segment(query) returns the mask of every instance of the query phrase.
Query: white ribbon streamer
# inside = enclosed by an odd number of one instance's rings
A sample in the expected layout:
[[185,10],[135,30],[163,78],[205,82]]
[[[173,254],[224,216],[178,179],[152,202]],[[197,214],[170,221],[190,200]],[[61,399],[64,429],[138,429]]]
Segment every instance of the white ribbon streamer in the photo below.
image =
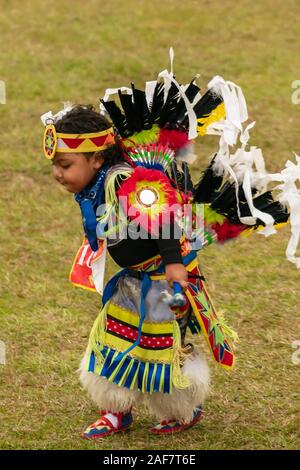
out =
[[300,190],[295,183],[300,182],[300,157],[295,154],[296,161],[296,165],[290,161],[286,161],[285,167],[280,174],[268,175],[270,180],[275,181],[281,180],[283,184],[279,185],[274,189],[282,190],[278,200],[284,205],[288,206],[290,211],[291,236],[286,251],[287,259],[294,264],[295,264],[298,269],[300,268],[300,257],[295,256],[299,242],[300,236]]
[[189,132],[188,136],[189,140],[195,139],[197,136],[197,118],[193,108],[185,93],[180,86],[173,76],[166,69],[158,74],[159,78],[163,78],[165,82],[165,86],[169,84],[168,88],[170,88],[172,82],[175,85],[179,92],[179,94],[182,98],[186,106],[189,123]]
[[[104,103],[105,102],[109,100],[110,96],[115,95],[113,94],[118,94],[119,90],[122,92],[126,92],[128,95],[132,95],[132,89],[128,87],[120,87],[118,88],[110,88],[106,89],[105,94],[103,98]],[[101,114],[105,114],[106,112],[106,110],[101,101],[99,105],[100,112]]]
[[245,172],[243,183],[243,188],[245,195],[250,211],[252,215],[255,219],[259,219],[263,221],[266,226],[261,230],[258,233],[268,236],[272,234],[276,233],[276,229],[274,227],[274,218],[269,214],[261,211],[255,208],[252,197],[251,186],[251,171],[247,168]]
[[255,123],[250,123],[240,135],[241,147],[232,155],[230,155],[228,137],[225,132],[226,126],[226,120],[222,123],[216,123],[215,127],[216,131],[220,133],[219,150],[214,162],[213,169],[217,174],[231,177],[235,184],[237,200],[238,202],[238,186],[242,183],[243,188],[245,195],[252,217],[241,217],[238,205],[237,206],[238,215],[242,223],[252,225],[258,219],[262,220],[266,226],[257,233],[268,236],[277,232],[274,226],[274,220],[272,216],[259,210],[255,206],[255,199],[252,198],[252,188],[257,189],[260,193],[264,193],[267,189],[268,182],[279,182],[282,183],[273,189],[282,191],[277,199],[282,205],[288,207],[290,216],[291,236],[286,251],[286,258],[300,269],[300,257],[295,257],[300,238],[300,190],[295,183],[300,182],[300,157],[296,155],[296,165],[290,161],[286,162],[285,167],[280,173],[270,174],[265,170],[265,164],[261,149],[252,146],[249,151],[245,150],[247,144],[250,136],[248,131],[253,127]]
[[239,133],[243,130],[242,123],[248,119],[248,114],[246,102],[241,88],[232,82],[226,81],[221,76],[215,76],[208,84],[208,89],[222,97],[224,104],[226,116],[225,120],[213,123],[207,128],[207,134],[214,135],[219,135],[223,134],[225,141],[228,145],[232,145],[236,144]]
[[153,100],[153,97],[155,89],[157,83],[156,79],[155,81],[147,81],[146,84],[145,89],[146,99],[148,107],[149,107]]
[[169,51],[170,63],[170,72],[172,76],[174,75],[173,71],[174,55],[174,51],[173,47],[170,47]]
[[52,111],[49,111],[41,116],[41,120],[45,127],[49,124],[54,124],[70,111],[72,110],[74,106],[72,103],[68,102],[64,102],[64,108],[55,114],[53,115]]
[[[288,160],[282,173],[270,174],[266,171],[265,164],[261,149],[251,146],[249,150],[245,150],[250,137],[250,130],[254,127],[255,122],[250,123],[244,130],[242,125],[248,118],[247,105],[241,88],[232,82],[226,81],[221,76],[216,76],[208,83],[208,89],[221,96],[224,103],[226,118],[211,124],[207,129],[207,134],[220,136],[219,143],[219,149],[213,165],[213,170],[216,174],[221,175],[234,182],[236,195],[238,216],[241,222],[248,225],[256,224],[258,218],[266,226],[257,233],[267,236],[277,232],[274,226],[274,220],[272,216],[256,208],[252,193],[253,188],[257,189],[258,195],[266,192],[269,181],[281,183],[274,189],[281,190],[278,201],[289,208],[291,228],[291,236],[286,251],[286,257],[300,269],[300,259],[295,256],[300,237],[300,191],[295,183],[300,180],[300,157],[296,156],[296,165]],[[164,70],[158,74],[158,81],[150,81],[146,83],[146,99],[149,106],[153,99],[153,94],[157,83],[160,79],[164,80],[164,103],[173,82],[178,90],[178,99],[183,98],[186,107],[189,124],[189,140],[195,139],[197,135],[197,118],[193,108],[201,96],[199,92],[191,104],[186,95],[187,85],[180,85],[175,79],[173,74],[174,52],[170,47],[170,72]],[[247,217],[241,217],[239,205],[238,191],[241,183],[244,191],[251,215]],[[103,101],[107,101],[112,94],[118,93],[119,88],[114,89],[107,89]],[[232,155],[230,152],[230,147],[237,144],[239,138],[242,147],[238,149]],[[132,94],[132,89],[123,86],[120,91]],[[45,119],[53,117],[51,112],[41,117]],[[106,111],[100,103],[100,111]],[[183,154],[181,157],[183,161],[187,156]]]

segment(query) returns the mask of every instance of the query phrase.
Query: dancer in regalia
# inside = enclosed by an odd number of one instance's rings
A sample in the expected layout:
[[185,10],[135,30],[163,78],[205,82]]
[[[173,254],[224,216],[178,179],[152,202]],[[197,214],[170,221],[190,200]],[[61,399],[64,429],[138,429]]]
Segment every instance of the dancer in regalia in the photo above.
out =
[[[145,91],[132,87],[117,90],[119,102],[112,101],[109,90],[101,102],[100,113],[89,106],[69,106],[54,116],[50,111],[41,117],[45,126],[44,149],[46,157],[52,160],[54,177],[68,190],[73,193],[80,206],[86,239],[76,257],[70,277],[75,284],[102,292],[106,248],[115,262],[122,268],[105,286],[102,298],[102,307],[91,331],[88,346],[80,367],[80,379],[83,386],[100,411],[100,417],[82,433],[83,438],[96,439],[127,429],[133,422],[133,407],[144,401],[157,421],[150,431],[159,434],[181,431],[197,423],[203,416],[203,406],[209,390],[210,375],[206,359],[193,344],[186,341],[187,330],[204,338],[216,362],[229,371],[234,365],[233,341],[236,336],[217,312],[210,298],[197,257],[205,246],[226,241],[256,231],[269,235],[278,226],[288,221],[289,211],[266,190],[266,173],[259,149],[245,150],[251,125],[243,131],[242,123],[247,120],[247,109],[243,95],[239,87],[218,77],[213,78],[203,96],[194,80],[182,87],[170,72],[163,71],[155,82],[147,82]],[[198,183],[194,187],[188,166],[195,160],[193,144],[195,138],[217,133],[220,137],[219,150],[211,158]],[[231,146],[237,143],[239,135],[243,147],[231,157]],[[255,163],[260,162],[260,175],[248,166],[251,159]]]

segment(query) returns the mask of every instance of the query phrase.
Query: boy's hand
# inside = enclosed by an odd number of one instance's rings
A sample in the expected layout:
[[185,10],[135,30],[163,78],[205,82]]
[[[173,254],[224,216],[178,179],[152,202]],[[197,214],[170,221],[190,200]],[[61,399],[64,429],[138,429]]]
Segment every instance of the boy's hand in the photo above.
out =
[[171,264],[167,264],[166,267],[166,279],[168,283],[171,288],[173,287],[173,282],[177,282],[181,285],[183,292],[185,292],[188,286],[188,274],[183,264],[179,263],[175,263]]

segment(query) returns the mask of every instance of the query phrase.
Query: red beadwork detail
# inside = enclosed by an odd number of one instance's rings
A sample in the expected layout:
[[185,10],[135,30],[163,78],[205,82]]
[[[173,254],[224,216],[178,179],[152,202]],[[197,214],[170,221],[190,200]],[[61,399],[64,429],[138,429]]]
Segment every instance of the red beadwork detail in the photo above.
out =
[[[107,322],[107,330],[119,335],[124,339],[137,340],[138,336],[138,331],[130,327],[117,322],[116,320],[108,319]],[[152,336],[142,335],[140,342],[140,345],[155,349],[156,348],[170,347],[173,343],[173,338],[170,336],[163,337],[157,336],[159,337]]]
[[93,142],[95,145],[99,147],[105,145],[112,144],[115,142],[113,134],[107,134],[109,135],[99,136],[101,137],[90,138],[91,142]]
[[66,144],[68,148],[75,149],[79,147],[80,145],[85,139],[75,138],[62,138],[62,141]]

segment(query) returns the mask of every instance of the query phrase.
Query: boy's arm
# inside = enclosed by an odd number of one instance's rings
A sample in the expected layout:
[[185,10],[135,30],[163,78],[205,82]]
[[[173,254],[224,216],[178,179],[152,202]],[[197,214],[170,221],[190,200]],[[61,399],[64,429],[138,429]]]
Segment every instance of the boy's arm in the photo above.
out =
[[171,264],[178,263],[182,264],[182,259],[180,247],[180,243],[179,239],[172,238],[168,239],[159,238],[157,241],[159,252],[165,264]]
[[[164,232],[160,234],[160,237],[157,241],[158,248],[161,256],[166,267],[166,279],[170,286],[173,287],[173,282],[179,282],[184,292],[187,287],[188,274],[183,264],[181,253],[179,237],[176,237],[178,226],[172,224],[167,228],[171,230],[162,231]],[[170,234],[168,238],[163,236],[165,232]]]

